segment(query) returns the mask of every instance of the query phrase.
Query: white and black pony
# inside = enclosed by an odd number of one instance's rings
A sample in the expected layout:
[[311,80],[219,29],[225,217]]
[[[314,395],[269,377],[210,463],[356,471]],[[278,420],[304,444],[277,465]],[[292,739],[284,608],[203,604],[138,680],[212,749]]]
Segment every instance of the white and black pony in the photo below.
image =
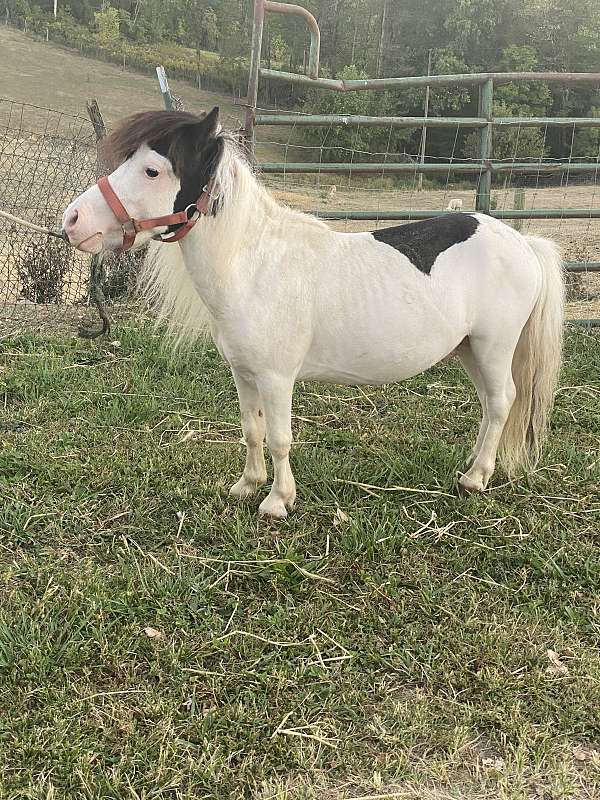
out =
[[484,490],[495,469],[497,451],[508,473],[534,465],[546,432],[561,359],[564,283],[558,248],[551,241],[523,235],[499,221],[481,214],[455,213],[422,222],[363,233],[333,232],[324,222],[276,202],[259,182],[233,139],[219,130],[217,109],[202,117],[182,112],[146,112],[129,117],[107,141],[117,167],[102,185],[93,185],[71,203],[64,213],[63,228],[71,243],[87,253],[141,246],[154,237],[178,243],[152,243],[141,287],[180,338],[192,337],[207,321],[215,344],[232,371],[237,388],[247,453],[243,474],[230,490],[235,497],[247,497],[267,480],[263,448],[264,433],[274,464],[273,488],[260,505],[260,513],[283,518],[295,502],[296,488],[290,465],[292,393],[297,379],[349,384],[388,384],[417,374],[455,353],[476,387],[483,413],[479,435],[458,483],[466,490]]

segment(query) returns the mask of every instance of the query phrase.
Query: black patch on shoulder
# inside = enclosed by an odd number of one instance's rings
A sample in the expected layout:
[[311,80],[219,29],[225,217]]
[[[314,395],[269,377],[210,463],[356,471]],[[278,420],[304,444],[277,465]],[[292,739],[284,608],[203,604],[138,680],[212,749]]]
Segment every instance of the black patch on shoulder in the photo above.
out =
[[423,274],[429,274],[433,265],[440,254],[454,245],[468,240],[476,231],[479,225],[478,220],[472,215],[458,212],[408,224],[379,229],[371,232],[375,239],[392,247],[405,255]]

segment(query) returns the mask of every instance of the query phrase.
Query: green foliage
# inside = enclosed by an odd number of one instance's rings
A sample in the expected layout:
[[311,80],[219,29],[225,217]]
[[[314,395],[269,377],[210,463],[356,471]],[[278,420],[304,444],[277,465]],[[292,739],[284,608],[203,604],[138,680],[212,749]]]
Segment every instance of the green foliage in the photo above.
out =
[[[527,127],[518,127],[505,130],[495,129],[493,139],[493,160],[521,160],[540,159],[547,155],[548,149],[543,129]],[[479,145],[479,133],[474,131],[465,138],[464,154],[467,158],[479,160],[480,156]],[[494,115],[500,117],[519,115],[519,111],[500,101],[494,103]]]
[[[493,113],[495,117],[523,116],[544,116],[548,114],[552,103],[552,97],[549,88],[541,83],[514,83],[502,84],[495,89]],[[493,140],[493,158],[499,160],[517,160],[540,159],[548,154],[547,135],[541,128],[520,127],[506,130],[495,130]],[[539,66],[538,55],[532,47],[524,45],[520,46],[514,45],[503,50],[499,65],[499,71],[511,72],[518,71],[536,71]],[[464,151],[467,158],[479,159],[479,134],[473,132],[466,137]]]
[[[368,160],[368,154],[378,152],[382,153],[402,151],[411,134],[411,131],[385,128],[368,128],[349,125],[304,129],[305,140],[310,144],[321,148],[321,159],[328,161],[350,161],[352,154],[360,153],[359,159]],[[391,111],[391,98],[389,94],[370,91],[365,91],[342,93],[328,93],[317,90],[308,93],[304,105],[306,112],[319,114],[373,116],[386,115],[387,110]],[[337,78],[344,80],[361,80],[367,77],[366,73],[355,66],[348,66],[339,71]]]
[[20,19],[25,19],[31,15],[31,7],[28,0],[5,0],[4,7],[6,13],[9,19],[17,20]]
[[[526,83],[514,83],[502,84],[495,89],[494,95],[495,99],[506,108],[510,109],[514,115],[527,116],[546,116],[552,104],[552,95],[547,85],[538,82]],[[498,71],[509,72],[528,72],[539,71],[540,67],[538,56],[534,48],[528,45],[520,46],[514,45],[504,49],[498,67]]]
[[280,34],[276,34],[271,40],[271,53],[275,62],[283,65],[289,60],[290,50],[288,45]]
[[[600,161],[600,128],[585,128],[576,132],[573,143],[573,157],[576,157]],[[600,107],[594,106],[592,108],[590,116],[600,119]]]
[[208,49],[212,49],[216,48],[219,37],[219,29],[217,16],[213,8],[208,7],[202,15],[200,27],[203,37],[202,46]]
[[101,47],[109,48],[118,43],[120,36],[120,19],[118,10],[108,5],[103,7],[101,11],[95,12],[94,18],[97,29],[96,36],[98,43]]

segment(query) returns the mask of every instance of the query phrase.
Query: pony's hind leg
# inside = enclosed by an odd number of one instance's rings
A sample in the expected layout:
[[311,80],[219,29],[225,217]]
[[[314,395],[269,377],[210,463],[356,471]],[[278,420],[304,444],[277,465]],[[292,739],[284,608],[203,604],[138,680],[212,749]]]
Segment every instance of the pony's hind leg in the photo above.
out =
[[238,394],[241,416],[241,424],[246,446],[246,461],[242,477],[230,488],[229,495],[242,499],[247,497],[254,493],[258,487],[266,483],[267,477],[263,447],[263,443],[265,435],[265,420],[257,388],[234,372],[234,378]]
[[[459,479],[460,486],[469,491],[484,491],[495,469],[496,456],[503,430],[516,396],[516,391],[512,375],[512,362],[518,337],[509,343],[471,337],[470,342],[471,358],[470,369],[477,367],[485,399],[484,419],[476,447],[475,457],[467,472],[461,475]],[[483,423],[487,418],[487,424],[483,432]]]
[[463,473],[470,468],[480,450],[488,426],[487,405],[484,385],[480,370],[472,353],[468,337],[467,336],[456,349],[456,354],[475,387],[480,403],[482,411],[482,418],[476,442],[473,447],[470,454],[458,472]]

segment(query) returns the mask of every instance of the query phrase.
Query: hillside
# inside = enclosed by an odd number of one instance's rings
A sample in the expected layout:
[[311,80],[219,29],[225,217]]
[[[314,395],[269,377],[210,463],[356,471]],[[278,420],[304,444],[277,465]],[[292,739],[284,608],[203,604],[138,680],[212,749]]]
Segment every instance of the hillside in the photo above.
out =
[[[113,64],[88,58],[54,44],[40,41],[12,28],[0,26],[0,97],[76,114],[85,114],[85,101],[94,96],[98,101],[107,122],[113,123],[130,112],[163,107],[157,81],[150,76],[124,70]],[[197,111],[220,105],[224,126],[237,126],[242,118],[242,109],[233,105],[231,98],[219,93],[198,90],[183,81],[171,80],[170,85],[174,94],[182,98],[187,109]]]

